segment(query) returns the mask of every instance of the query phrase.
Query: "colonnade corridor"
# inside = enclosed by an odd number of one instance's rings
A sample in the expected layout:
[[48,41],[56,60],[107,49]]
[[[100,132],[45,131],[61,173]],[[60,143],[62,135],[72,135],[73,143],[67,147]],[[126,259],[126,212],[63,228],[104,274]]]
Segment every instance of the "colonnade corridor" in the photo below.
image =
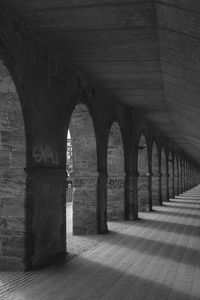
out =
[[[24,273],[20,272],[0,272],[0,299],[30,300],[41,299],[55,300],[68,299],[137,299],[168,299],[172,300],[179,299],[183,300],[188,299],[196,300],[200,298],[200,185],[166,202],[161,206],[156,206],[156,210],[152,212],[142,212],[140,221],[130,221],[110,222],[111,231],[107,235],[74,237],[74,241],[67,241],[69,253],[64,264],[62,263],[38,270]],[[73,246],[79,248],[79,252],[69,254]]]

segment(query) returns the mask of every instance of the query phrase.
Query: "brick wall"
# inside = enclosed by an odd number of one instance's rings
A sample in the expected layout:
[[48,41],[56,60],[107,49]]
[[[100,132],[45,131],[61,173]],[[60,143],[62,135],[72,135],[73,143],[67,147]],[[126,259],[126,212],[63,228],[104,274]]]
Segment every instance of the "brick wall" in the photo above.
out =
[[25,234],[26,230],[25,225],[25,186],[26,176],[23,168],[26,166],[26,145],[23,119],[20,102],[14,83],[7,69],[0,59],[0,263],[3,267],[6,258],[6,268],[11,267],[11,269],[20,267],[25,256]]
[[97,203],[96,199],[97,195],[97,181],[98,177],[97,170],[97,164],[96,141],[92,120],[87,108],[84,104],[78,104],[74,110],[71,118],[70,127],[69,125],[71,136],[72,141],[73,157],[73,171],[72,175],[74,188],[75,188],[73,205],[73,234],[82,234],[97,233]]
[[111,128],[109,136],[108,146],[107,163],[108,172],[107,193],[107,216],[108,220],[124,220],[124,175],[125,177],[124,170],[124,154],[123,143],[119,126],[115,121]]
[[160,177],[159,168],[158,152],[157,149],[156,145],[154,142],[152,149],[152,174],[153,172],[152,181],[152,204],[155,205],[159,205],[159,175]]
[[138,171],[139,175],[138,180],[138,211],[148,211],[149,209],[149,186],[148,167],[148,157],[147,146],[146,141],[144,136],[142,135],[139,142],[138,157]]

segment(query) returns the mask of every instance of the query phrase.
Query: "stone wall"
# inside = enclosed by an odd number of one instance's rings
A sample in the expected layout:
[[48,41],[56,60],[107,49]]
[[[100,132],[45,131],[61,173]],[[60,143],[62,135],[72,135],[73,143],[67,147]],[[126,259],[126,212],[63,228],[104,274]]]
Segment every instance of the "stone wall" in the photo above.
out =
[[[138,109],[131,109],[120,104],[106,91],[102,91],[101,87],[92,82],[61,57],[57,55],[39,39],[20,25],[13,21],[8,11],[0,10],[0,54],[4,59],[12,72],[23,109],[25,119],[26,139],[25,137],[22,114],[16,91],[11,79],[8,75],[5,67],[1,63],[0,82],[0,190],[0,268],[32,268],[51,261],[55,258],[62,258],[66,253],[66,131],[70,127],[74,152],[74,185],[76,190],[74,197],[74,233],[79,234],[102,233],[107,232],[107,192],[115,198],[115,204],[120,200],[113,210],[116,215],[121,218],[125,205],[125,218],[137,219],[138,208],[137,195],[138,190],[139,209],[148,210],[150,206],[149,200],[151,191],[149,170],[150,162],[148,158],[149,141],[155,138],[160,142],[159,146],[164,145],[168,149],[169,141],[146,121]],[[107,180],[107,159],[109,131],[110,126],[116,119],[119,123],[123,138],[123,155],[121,145],[116,153],[118,158],[116,165],[120,164],[120,172],[115,170],[113,176]],[[140,144],[138,165],[137,166],[138,136],[143,128],[147,128],[145,134],[148,138],[148,145]],[[188,171],[188,186],[192,186],[196,182],[194,179],[195,171],[188,159],[189,170]],[[88,106],[78,105],[72,116],[72,121],[69,127],[72,111],[79,101]],[[172,150],[177,153],[177,158],[182,156],[173,144]],[[125,196],[124,195],[124,169],[126,173]],[[125,167],[121,168],[123,159]],[[26,167],[26,176],[23,168]],[[74,113],[76,116],[73,122]],[[140,175],[137,179],[138,171]]]
[[168,171],[169,177],[168,175],[169,191],[169,198],[173,198],[174,196],[174,177],[173,166],[173,162],[171,152],[169,153],[168,166]]
[[98,177],[97,172],[97,162],[96,141],[94,129],[91,118],[89,112],[87,108],[84,104],[78,104],[75,108],[71,117],[70,127],[69,125],[71,136],[72,141],[73,161],[73,171],[72,176],[74,189],[73,212],[73,234],[88,234],[97,232],[97,181]]
[[123,143],[119,126],[115,121],[110,129],[108,145],[107,164],[108,171],[107,194],[107,220],[124,220],[124,179],[125,175],[124,170],[124,154]]
[[168,192],[167,179],[168,181],[167,176],[168,176],[167,172],[167,168],[166,153],[164,148],[162,148],[161,157],[161,169],[162,179],[161,177],[162,185],[161,183],[162,189],[162,202],[164,201],[168,201]]
[[18,268],[22,267],[25,256],[26,215],[25,197],[26,175],[24,169],[26,166],[26,142],[23,117],[20,102],[15,85],[8,70],[0,59],[0,260],[1,270],[4,266],[5,258],[9,258],[6,264],[6,268]]
[[159,179],[160,175],[159,170],[159,161],[157,147],[155,142],[153,143],[152,152],[152,187],[152,204],[154,205],[158,205],[160,204],[159,199]]
[[139,172],[138,181],[138,211],[148,211],[150,210],[149,197],[149,185],[148,166],[148,155],[147,144],[144,135],[141,135],[139,143],[138,148],[138,174]]

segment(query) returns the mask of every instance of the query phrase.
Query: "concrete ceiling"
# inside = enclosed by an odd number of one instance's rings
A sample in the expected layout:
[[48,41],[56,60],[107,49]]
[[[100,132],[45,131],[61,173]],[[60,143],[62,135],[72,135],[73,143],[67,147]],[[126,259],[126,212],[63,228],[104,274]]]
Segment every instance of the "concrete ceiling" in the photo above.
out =
[[114,97],[119,101],[130,107],[141,107],[144,111],[145,115],[181,148],[200,164],[200,103],[199,99],[200,91],[200,0],[162,0],[158,1],[148,0],[45,0],[7,0],[5,5],[10,5],[11,10],[16,18],[29,26],[44,39],[57,51],[71,61],[96,81]]

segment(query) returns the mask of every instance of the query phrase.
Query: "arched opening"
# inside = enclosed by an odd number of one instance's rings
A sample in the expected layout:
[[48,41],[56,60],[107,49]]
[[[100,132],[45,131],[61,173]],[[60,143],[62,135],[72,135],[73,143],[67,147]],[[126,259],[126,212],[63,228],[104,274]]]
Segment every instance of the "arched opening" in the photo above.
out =
[[164,147],[162,147],[161,154],[161,172],[162,176],[161,179],[162,184],[161,182],[162,199],[163,203],[165,201],[168,201],[168,192],[167,175],[168,177],[167,172],[167,166],[166,153]]
[[159,188],[159,179],[160,175],[159,170],[159,165],[158,152],[156,143],[154,141],[152,148],[152,202],[153,206],[160,205]]
[[169,197],[172,198],[174,197],[174,178],[173,163],[171,151],[169,152],[168,165],[168,172],[169,176],[168,179],[169,181],[168,180],[169,184]]
[[107,186],[107,221],[120,220],[124,220],[124,175],[125,177],[124,170],[124,151],[122,138],[119,126],[117,122],[114,122],[110,130],[108,143],[107,160],[108,179]]
[[0,262],[1,268],[24,268],[26,251],[25,250],[25,238],[27,233],[26,222],[26,205],[25,201],[26,175],[24,169],[26,166],[26,143],[24,123],[19,97],[14,83],[8,70],[3,61],[0,58],[0,217],[1,215],[0,230],[1,239],[0,246],[0,251],[1,255]]
[[139,172],[138,181],[138,211],[141,212],[147,211],[151,210],[151,207],[149,199],[149,178],[148,153],[147,145],[146,140],[144,135],[142,134],[139,141],[138,150],[138,174]]
[[[70,233],[70,229],[76,235],[83,235],[97,233],[97,180],[98,176],[97,169],[97,163],[96,140],[92,119],[88,110],[84,104],[78,104],[73,111],[71,118],[68,132],[66,169],[68,174],[67,185],[68,183],[67,196],[67,233]],[[72,225],[70,225],[70,220],[72,221]]]

